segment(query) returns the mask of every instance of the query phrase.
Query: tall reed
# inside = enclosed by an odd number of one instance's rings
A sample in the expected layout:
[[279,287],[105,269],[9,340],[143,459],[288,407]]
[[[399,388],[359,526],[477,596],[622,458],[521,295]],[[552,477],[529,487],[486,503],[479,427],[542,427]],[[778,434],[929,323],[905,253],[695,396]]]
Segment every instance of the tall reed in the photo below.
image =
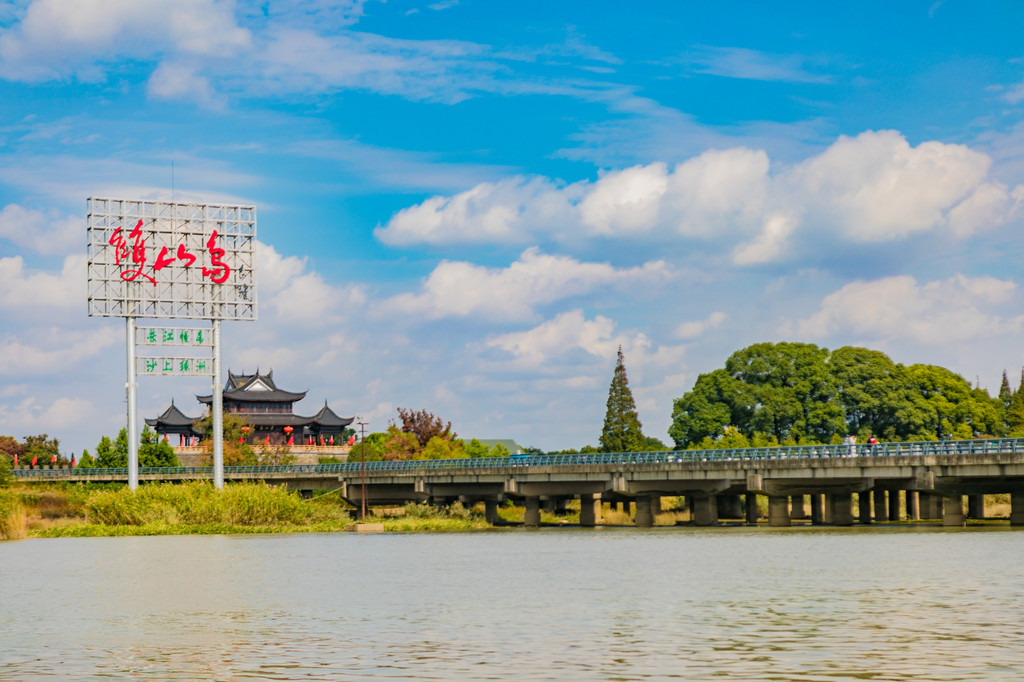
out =
[[11,540],[24,538],[26,534],[26,518],[25,509],[18,494],[9,490],[0,490],[0,540]]

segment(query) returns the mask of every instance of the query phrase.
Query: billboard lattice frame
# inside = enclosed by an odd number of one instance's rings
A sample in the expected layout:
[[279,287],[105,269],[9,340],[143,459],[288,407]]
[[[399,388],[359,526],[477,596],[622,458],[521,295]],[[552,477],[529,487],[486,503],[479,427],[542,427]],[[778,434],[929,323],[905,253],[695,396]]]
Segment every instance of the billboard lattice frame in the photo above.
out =
[[90,197],[88,202],[88,316],[159,318],[203,320],[255,320],[257,316],[256,265],[255,261],[256,211],[254,206],[133,200]]

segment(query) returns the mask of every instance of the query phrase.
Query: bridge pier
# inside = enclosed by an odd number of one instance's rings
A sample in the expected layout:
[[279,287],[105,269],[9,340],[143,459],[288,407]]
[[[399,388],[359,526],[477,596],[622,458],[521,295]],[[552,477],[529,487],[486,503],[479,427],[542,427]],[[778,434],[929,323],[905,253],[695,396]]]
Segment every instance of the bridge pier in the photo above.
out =
[[858,494],[858,519],[861,524],[872,524],[872,497],[870,491],[863,491]]
[[900,521],[900,490],[888,490],[888,518],[892,521]]
[[601,513],[601,500],[600,495],[594,494],[580,494],[580,525],[584,527],[593,527],[600,521]]
[[1024,491],[1013,491],[1011,494],[1011,503],[1010,526],[1024,526]]
[[961,495],[953,495],[942,497],[942,512],[943,526],[948,527],[961,527],[965,525],[965,520],[963,508],[963,501]]
[[[652,496],[648,495],[637,495],[636,500],[636,512],[634,518],[634,524],[638,527],[652,527],[654,524],[654,515],[652,512]],[[660,498],[657,498],[660,502]]]
[[498,509],[498,501],[495,499],[488,499],[484,501],[485,507],[485,519],[491,526],[496,525],[499,519],[497,511]]
[[795,519],[807,519],[807,512],[805,502],[805,495],[793,495],[791,498],[791,503],[792,505],[790,513],[790,518]]
[[822,499],[822,495],[818,493],[810,494],[811,510],[811,519],[812,525],[824,525],[827,521],[825,514],[825,510]]
[[974,519],[985,519],[984,502],[984,495],[980,494],[972,494],[967,496],[968,506],[967,518]]
[[879,488],[875,488],[871,493],[873,497],[874,517],[874,522],[885,522],[889,520],[888,511],[888,507],[886,503],[886,490]]
[[693,520],[695,525],[700,526],[709,526],[716,525],[718,521],[718,509],[715,495],[711,494],[696,494],[689,496],[692,501],[693,507]]
[[752,492],[745,493],[745,521],[749,524],[755,524],[759,521],[759,516],[757,498],[757,494]]
[[921,518],[926,519],[938,519],[942,518],[942,496],[931,493],[920,493],[921,503]]
[[771,495],[769,498],[769,526],[774,527],[787,527],[791,526],[791,517],[789,507],[789,497],[784,495]]
[[913,520],[920,520],[920,496],[918,491],[905,490],[905,507],[906,517],[908,521]]
[[848,492],[842,492],[838,493],[828,493],[826,497],[830,513],[830,520],[831,524],[839,526],[852,526],[854,521],[852,511],[852,494]]
[[744,508],[739,494],[721,494],[717,496],[717,515],[719,519],[723,518],[732,519],[740,519],[744,518]]
[[525,506],[524,525],[530,527],[538,527],[540,524],[540,499],[537,497],[525,497],[524,502]]

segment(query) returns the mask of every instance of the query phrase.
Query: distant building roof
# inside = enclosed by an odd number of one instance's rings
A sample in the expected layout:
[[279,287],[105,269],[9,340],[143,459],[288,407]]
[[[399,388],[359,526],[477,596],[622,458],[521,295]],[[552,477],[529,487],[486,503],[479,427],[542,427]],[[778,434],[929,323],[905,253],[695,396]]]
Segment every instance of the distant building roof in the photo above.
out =
[[[296,392],[285,391],[277,388],[273,378],[273,370],[265,374],[256,373],[251,375],[235,374],[229,370],[229,376],[224,388],[223,399],[227,401],[242,402],[293,402],[303,399],[308,391]],[[205,404],[212,404],[212,395],[197,396],[197,400]]]
[[499,443],[503,445],[508,450],[510,454],[523,454],[524,448],[511,439],[476,439],[482,444],[490,448]]

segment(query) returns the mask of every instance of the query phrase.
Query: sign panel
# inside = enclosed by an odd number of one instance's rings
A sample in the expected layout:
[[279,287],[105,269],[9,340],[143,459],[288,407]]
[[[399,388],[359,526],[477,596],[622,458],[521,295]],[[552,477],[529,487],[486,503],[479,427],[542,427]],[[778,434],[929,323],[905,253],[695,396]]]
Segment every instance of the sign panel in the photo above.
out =
[[88,303],[90,316],[222,320],[256,320],[257,314],[255,259],[256,209],[252,206],[182,203],[101,198],[88,198]]
[[212,358],[194,357],[136,357],[136,372],[138,376],[151,375],[196,376],[213,376],[213,362]]
[[162,345],[200,347],[209,347],[213,345],[213,337],[212,330],[208,328],[147,327],[136,327],[136,343],[140,345]]

